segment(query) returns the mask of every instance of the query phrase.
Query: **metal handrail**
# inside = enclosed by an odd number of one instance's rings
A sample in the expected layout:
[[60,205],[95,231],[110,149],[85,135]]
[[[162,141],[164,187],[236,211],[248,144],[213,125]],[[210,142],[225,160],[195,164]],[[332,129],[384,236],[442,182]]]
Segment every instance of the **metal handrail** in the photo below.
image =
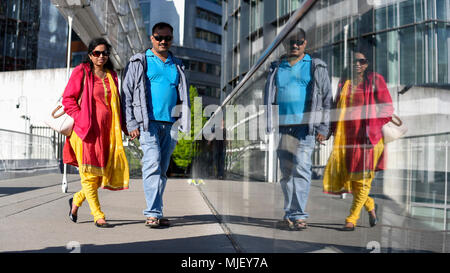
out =
[[412,139],[426,137],[432,137],[445,135],[449,135],[450,133],[450,132],[441,132],[443,133],[427,134],[420,135],[406,136],[405,136],[400,139]]
[[[243,90],[240,90],[244,85],[256,72],[263,64],[275,50],[297,25],[310,9],[318,0],[307,0],[291,17],[286,24],[282,31],[277,35],[272,43],[264,52],[240,82],[224,100],[222,103],[210,118],[205,124],[203,128],[209,125],[210,121],[214,119],[215,116],[232,98],[241,94]],[[201,135],[202,131],[200,131],[195,137],[196,140]]]
[[0,127],[0,132],[5,132],[18,134],[30,136],[34,137],[45,138],[52,140],[52,138],[50,137],[38,135],[22,132],[10,130],[8,129],[1,129]]

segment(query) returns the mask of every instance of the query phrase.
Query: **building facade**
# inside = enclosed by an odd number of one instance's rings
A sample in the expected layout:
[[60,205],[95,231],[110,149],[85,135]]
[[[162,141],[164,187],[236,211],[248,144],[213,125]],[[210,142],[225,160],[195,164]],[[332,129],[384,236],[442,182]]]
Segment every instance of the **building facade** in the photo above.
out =
[[154,24],[162,21],[171,24],[174,29],[174,39],[172,51],[176,56],[182,59],[185,65],[187,77],[191,85],[195,86],[202,97],[204,105],[211,104],[218,104],[220,96],[220,70],[222,35],[222,2],[213,0],[197,0],[193,1],[177,0],[172,1],[160,0],[139,0],[143,16],[143,20],[148,34],[151,35],[151,30]]
[[[339,77],[342,71],[344,56],[344,34],[349,43],[361,37],[370,37],[370,42],[374,47],[376,70],[385,75],[389,83],[405,85],[412,84],[439,84],[448,83],[450,73],[449,66],[448,24],[450,9],[446,0],[387,1],[321,1],[314,29],[309,31],[308,36],[311,50],[317,53],[330,64],[330,76]],[[223,70],[221,88],[229,92],[257,60],[263,49],[267,48],[282,28],[292,11],[301,6],[304,1],[288,1],[284,0],[270,1],[231,1],[224,1],[223,15],[224,19],[223,31],[224,40],[223,47]],[[331,19],[321,15],[330,13],[333,10]],[[320,48],[316,47],[320,42]]]
[[67,28],[67,24],[65,20],[59,13],[49,0],[32,1],[28,0],[7,0],[0,3],[0,37],[2,37],[0,45],[0,71],[9,71],[35,69],[57,68],[64,67],[66,62]]

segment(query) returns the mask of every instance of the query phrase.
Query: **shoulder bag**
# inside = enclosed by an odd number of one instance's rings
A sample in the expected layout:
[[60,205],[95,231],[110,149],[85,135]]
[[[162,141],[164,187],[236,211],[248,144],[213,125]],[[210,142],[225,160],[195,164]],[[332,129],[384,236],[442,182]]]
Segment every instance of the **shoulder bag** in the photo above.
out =
[[[58,100],[55,107],[51,109],[51,113],[48,116],[44,121],[48,126],[57,132],[62,134],[66,136],[70,136],[72,132],[73,128],[74,122],[73,118],[71,117],[63,110],[64,108],[62,104],[62,95]],[[78,101],[77,100],[79,106],[81,103],[81,99],[86,80],[85,72],[83,69],[83,83],[81,87],[80,94]]]

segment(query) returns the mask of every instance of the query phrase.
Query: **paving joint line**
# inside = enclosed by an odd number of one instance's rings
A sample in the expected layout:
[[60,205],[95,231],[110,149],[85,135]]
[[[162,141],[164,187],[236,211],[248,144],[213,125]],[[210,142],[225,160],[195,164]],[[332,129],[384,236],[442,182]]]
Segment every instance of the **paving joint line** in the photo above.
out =
[[220,216],[220,215],[203,192],[200,187],[196,187],[209,208],[221,227],[224,232],[226,236],[230,241],[232,245],[236,252],[237,253],[242,253],[242,249],[241,248],[235,239],[233,238],[232,233],[228,226],[223,222]]
[[[3,205],[0,205],[0,208],[8,207],[9,206],[18,204],[32,200],[42,197],[54,194],[61,193],[59,192],[50,192],[52,193],[48,193],[40,195],[25,199],[15,202]],[[54,185],[48,186],[40,188],[35,190],[40,190],[49,188],[54,187],[58,187],[61,185],[56,184]],[[7,197],[13,194],[9,194],[5,196],[1,196],[0,198]],[[67,184],[76,182],[77,181],[72,181],[74,182],[67,182],[69,183]]]
[[48,204],[57,200],[68,197],[69,196],[63,196],[61,197],[47,201],[47,202],[36,205],[22,210],[5,216],[0,218],[5,218],[21,213],[26,211],[32,209],[39,207],[43,205]]

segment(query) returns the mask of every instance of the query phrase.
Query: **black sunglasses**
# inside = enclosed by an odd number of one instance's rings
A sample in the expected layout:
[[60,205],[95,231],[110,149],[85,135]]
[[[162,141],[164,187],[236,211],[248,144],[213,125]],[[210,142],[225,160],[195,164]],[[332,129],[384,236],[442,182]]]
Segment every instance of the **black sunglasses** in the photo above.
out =
[[92,54],[95,57],[99,57],[101,55],[108,57],[109,57],[110,53],[109,51],[92,51],[91,55]]
[[155,39],[156,40],[159,42],[163,41],[164,39],[167,43],[168,42],[172,41],[173,37],[174,36],[169,35],[165,36],[159,35],[157,36],[153,35],[153,36]]
[[358,61],[361,65],[364,65],[368,63],[368,60],[366,59],[355,59],[354,62],[355,65]]
[[304,44],[305,40],[304,39],[302,40],[291,40],[290,39],[289,44],[292,48],[293,45],[302,46]]

